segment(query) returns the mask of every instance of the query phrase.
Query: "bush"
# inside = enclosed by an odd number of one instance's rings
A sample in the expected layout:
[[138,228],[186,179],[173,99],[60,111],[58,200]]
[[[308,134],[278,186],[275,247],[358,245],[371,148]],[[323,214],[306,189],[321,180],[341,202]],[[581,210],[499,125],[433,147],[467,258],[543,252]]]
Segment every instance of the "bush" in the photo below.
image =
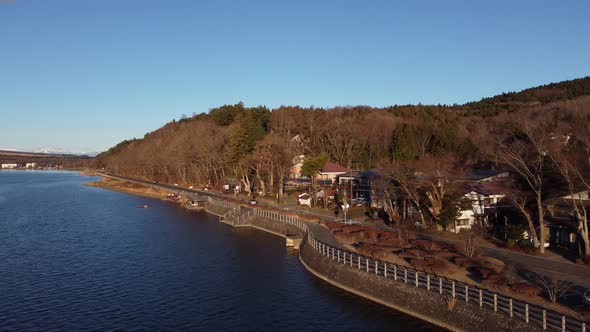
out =
[[518,246],[522,251],[528,254],[531,254],[536,252],[536,249],[533,244],[527,241],[521,241]]
[[413,245],[421,249],[426,250],[430,252],[437,252],[441,250],[442,249],[440,245],[436,242],[428,240],[415,240],[414,242],[413,240]]
[[458,266],[461,267],[463,267],[467,261],[468,259],[462,256],[454,256],[452,259],[453,263]]
[[516,293],[529,296],[537,296],[541,294],[541,290],[539,287],[526,283],[522,282],[518,282],[520,283],[517,283],[512,286],[512,290]]
[[478,257],[477,262],[481,266],[494,271],[494,272],[498,272],[502,271],[505,267],[505,266],[504,262],[503,262],[498,259],[486,256],[482,256]]
[[498,291],[502,291],[506,292],[510,290],[510,281],[506,278],[501,276],[501,275],[494,273],[490,273],[492,274],[489,274],[487,279],[482,280],[482,285],[484,285],[491,289]]
[[428,264],[426,261],[419,259],[413,259],[410,261],[410,265],[416,269],[419,270],[425,271],[427,268]]
[[488,279],[489,276],[495,272],[491,269],[483,267],[481,267],[477,269],[482,279]]
[[451,270],[449,266],[446,264],[442,265],[437,263],[438,264],[431,265],[430,268],[432,272],[433,273],[438,276],[442,276],[450,274]]

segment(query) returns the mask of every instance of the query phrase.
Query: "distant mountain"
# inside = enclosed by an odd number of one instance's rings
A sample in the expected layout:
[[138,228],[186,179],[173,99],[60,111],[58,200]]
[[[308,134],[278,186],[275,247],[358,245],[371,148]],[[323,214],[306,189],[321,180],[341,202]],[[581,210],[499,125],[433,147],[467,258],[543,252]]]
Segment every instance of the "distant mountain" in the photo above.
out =
[[102,152],[74,152],[70,151],[60,148],[39,148],[31,151],[31,152],[36,153],[46,154],[59,155],[65,155],[82,156],[86,156],[93,157],[101,153]]
[[9,149],[5,150],[0,150],[0,155],[8,155],[31,156],[43,156],[66,157],[90,157],[86,154],[82,154],[70,153],[63,151],[40,150],[30,151],[21,151]]
[[5,163],[20,163],[37,162],[40,166],[63,165],[65,164],[70,165],[77,162],[90,159],[90,156],[86,155],[80,155],[64,153],[56,153],[34,152],[18,151],[10,149],[3,150],[0,150],[0,162]]

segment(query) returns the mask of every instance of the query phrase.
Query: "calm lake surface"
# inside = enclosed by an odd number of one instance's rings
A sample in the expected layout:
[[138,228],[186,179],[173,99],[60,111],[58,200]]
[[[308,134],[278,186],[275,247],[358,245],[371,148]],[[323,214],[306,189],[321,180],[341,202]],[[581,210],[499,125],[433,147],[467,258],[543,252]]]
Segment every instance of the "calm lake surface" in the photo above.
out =
[[[431,326],[342,291],[323,282],[309,274],[299,262],[297,253],[284,248],[284,239],[255,230],[233,229],[217,222],[217,218],[204,213],[190,212],[165,202],[83,186],[84,182],[98,179],[71,172],[19,171],[0,171],[0,330],[77,330],[166,330],[309,331],[386,331],[435,330]],[[150,209],[138,209],[136,204],[152,204]]]

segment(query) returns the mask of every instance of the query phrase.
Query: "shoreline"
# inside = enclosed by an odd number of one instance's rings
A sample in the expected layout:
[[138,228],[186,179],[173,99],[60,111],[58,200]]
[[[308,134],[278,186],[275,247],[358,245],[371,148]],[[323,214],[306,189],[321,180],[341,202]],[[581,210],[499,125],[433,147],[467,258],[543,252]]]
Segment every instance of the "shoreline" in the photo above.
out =
[[[410,294],[420,297],[424,297],[422,302],[409,305],[404,298],[396,298],[395,292],[384,298],[383,296],[396,288],[400,294],[407,291],[407,286],[392,285],[386,286],[379,282],[375,284],[377,289],[381,289],[380,293],[371,288],[360,284],[367,278],[363,274],[351,275],[342,279],[342,271],[336,271],[340,267],[329,260],[323,260],[305,241],[301,245],[299,253],[299,259],[309,273],[345,291],[370,300],[412,317],[443,328],[453,330],[470,330],[475,327],[479,330],[486,331],[486,327],[496,325],[488,319],[496,317],[495,322],[501,325],[501,329],[512,330],[520,330],[529,329],[533,326],[527,324],[523,326],[520,320],[513,321],[512,317],[498,316],[493,312],[475,310],[469,305],[460,312],[469,311],[471,316],[462,318],[458,322],[456,318],[462,314],[449,312],[445,314],[435,311],[447,311],[446,304],[447,299],[433,301],[431,293],[425,294]],[[160,199],[166,202],[165,194],[178,191],[173,188],[166,189],[162,188],[157,189],[149,183],[141,183],[102,176],[99,181],[84,183],[86,185],[128,194]],[[287,238],[285,235],[277,233],[275,227],[281,228],[282,222],[258,225],[256,220],[252,220],[248,223],[241,225],[229,225],[233,227],[250,227],[282,237]],[[244,205],[243,202],[236,202],[230,198],[213,195],[217,199],[239,205]],[[268,208],[283,215],[292,215],[293,211],[277,211],[275,207]],[[266,211],[265,206],[247,206],[259,210]],[[306,227],[305,229],[313,235],[316,231]],[[476,322],[488,321],[483,327]],[[205,207],[205,212],[214,214]],[[297,216],[297,218],[308,219],[304,216]],[[306,220],[311,223],[318,224],[318,222]]]
[[[169,191],[161,189],[152,188],[148,186],[121,180],[116,180],[108,178],[102,176],[99,180],[95,181],[85,182],[83,186],[99,188],[132,195],[138,196],[159,199],[166,202],[165,195],[171,192]],[[81,172],[80,174],[84,175],[88,175]],[[95,173],[91,175],[97,175]]]

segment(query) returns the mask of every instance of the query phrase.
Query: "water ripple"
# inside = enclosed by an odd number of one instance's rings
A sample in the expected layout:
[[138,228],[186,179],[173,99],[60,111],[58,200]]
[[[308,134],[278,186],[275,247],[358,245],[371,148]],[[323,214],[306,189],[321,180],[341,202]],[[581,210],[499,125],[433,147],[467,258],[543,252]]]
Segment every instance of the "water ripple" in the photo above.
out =
[[[218,223],[214,217],[179,209],[168,203],[82,186],[89,178],[66,172],[0,172],[0,295],[0,330],[54,331],[73,330],[139,331],[150,330],[228,330],[253,331],[283,330],[338,331],[383,331],[428,330],[433,328],[422,323],[334,288],[311,276],[300,264],[296,254],[285,250],[284,240],[255,230],[234,230]],[[152,204],[152,209],[136,209],[136,204]]]

